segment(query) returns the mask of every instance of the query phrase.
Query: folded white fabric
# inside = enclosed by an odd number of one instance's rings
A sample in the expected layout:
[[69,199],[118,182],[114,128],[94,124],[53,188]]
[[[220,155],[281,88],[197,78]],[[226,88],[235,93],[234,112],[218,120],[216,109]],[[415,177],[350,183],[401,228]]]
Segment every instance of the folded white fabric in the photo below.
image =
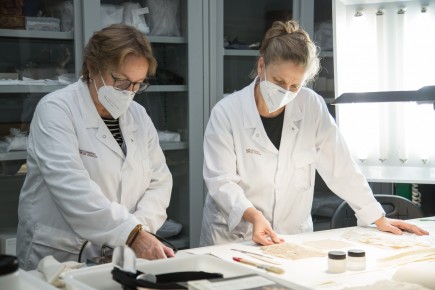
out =
[[45,279],[48,283],[60,288],[66,286],[61,278],[62,274],[70,270],[81,268],[81,267],[86,264],[75,262],[76,261],[59,262],[51,255],[43,258],[39,263],[37,269],[40,272],[44,275]]

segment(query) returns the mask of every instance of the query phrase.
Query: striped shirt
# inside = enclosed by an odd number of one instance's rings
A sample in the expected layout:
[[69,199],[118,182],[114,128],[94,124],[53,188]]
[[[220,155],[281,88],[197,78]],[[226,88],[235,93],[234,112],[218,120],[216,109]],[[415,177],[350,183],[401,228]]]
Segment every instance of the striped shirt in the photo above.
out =
[[117,142],[122,149],[123,142],[123,139],[121,131],[119,125],[119,119],[107,119],[103,118],[104,123],[105,123],[109,130],[112,134],[114,138]]

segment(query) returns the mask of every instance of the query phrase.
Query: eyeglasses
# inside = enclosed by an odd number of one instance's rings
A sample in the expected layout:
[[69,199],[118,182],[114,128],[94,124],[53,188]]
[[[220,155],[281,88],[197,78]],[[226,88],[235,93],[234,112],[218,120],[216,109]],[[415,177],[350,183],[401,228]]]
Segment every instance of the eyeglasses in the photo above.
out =
[[143,92],[150,86],[149,82],[145,81],[146,82],[131,82],[130,80],[116,77],[111,73],[110,74],[113,80],[113,87],[118,90],[128,90],[132,85],[132,91],[137,94],[139,94]]

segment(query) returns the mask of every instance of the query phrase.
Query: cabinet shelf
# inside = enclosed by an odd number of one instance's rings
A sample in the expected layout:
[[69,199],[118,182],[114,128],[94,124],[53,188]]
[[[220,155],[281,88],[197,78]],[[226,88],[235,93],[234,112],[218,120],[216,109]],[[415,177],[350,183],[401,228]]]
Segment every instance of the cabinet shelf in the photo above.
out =
[[20,160],[24,160],[27,159],[27,151],[26,151],[22,150],[24,151],[13,151],[5,153],[0,153],[0,161]]
[[171,43],[180,44],[187,43],[187,41],[185,37],[180,37],[162,36],[147,36],[147,37],[151,43]]
[[[49,93],[54,91],[65,87],[65,85],[0,85],[0,93]],[[183,92],[187,91],[187,85],[151,85],[147,91],[148,92]]]
[[40,84],[42,85],[0,85],[0,93],[49,93],[54,91],[65,87],[65,85],[44,85]]
[[245,50],[229,49],[225,49],[224,51],[224,55],[227,56],[257,56],[259,55],[259,51],[257,50]]
[[148,92],[183,92],[187,91],[187,86],[185,85],[152,85],[145,91]]
[[[21,160],[25,160],[27,157],[27,151],[23,150],[21,151],[13,151],[4,153],[0,153],[0,161]],[[160,142],[160,147],[161,145],[162,150],[166,151],[173,150],[177,150],[188,149],[188,143],[186,142]]]
[[160,142],[160,147],[161,145],[162,150],[166,151],[173,150],[178,150],[187,149],[188,147],[188,143],[186,142]]
[[320,53],[320,57],[326,57],[324,58],[329,57],[333,57],[333,51],[321,51]]
[[68,32],[46,31],[25,30],[5,29],[0,29],[0,37],[26,38],[43,39],[56,39],[73,40],[74,36],[73,31]]
[[[46,31],[25,30],[7,29],[0,29],[0,37],[26,38],[45,39],[58,39],[73,40],[74,36],[73,31],[68,32]],[[178,44],[188,43],[185,37],[156,36],[147,36],[151,43],[180,43]]]

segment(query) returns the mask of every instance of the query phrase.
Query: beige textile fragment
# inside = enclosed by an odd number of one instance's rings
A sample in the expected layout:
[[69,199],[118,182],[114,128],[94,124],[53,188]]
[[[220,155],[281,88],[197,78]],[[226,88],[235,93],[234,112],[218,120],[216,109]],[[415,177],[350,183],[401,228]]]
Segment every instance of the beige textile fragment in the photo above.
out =
[[323,240],[306,241],[305,240],[304,245],[312,247],[323,250],[328,250],[344,248],[352,246],[353,244],[343,241],[329,239],[325,239]]
[[395,273],[392,278],[393,280],[398,281],[418,284],[431,289],[435,289],[435,262],[419,262],[415,263],[411,263],[403,266],[398,269]]
[[264,246],[260,247],[263,252],[270,255],[287,259],[295,260],[313,257],[322,257],[326,255],[324,252],[319,250],[315,248],[305,246],[291,243],[283,243],[281,244],[276,244],[268,246]]
[[403,252],[390,256],[379,259],[377,261],[379,265],[384,267],[408,264],[408,263],[422,261],[435,261],[435,248],[425,248],[421,249]]
[[387,290],[427,290],[429,289],[420,285],[403,282],[400,282],[388,280],[380,280],[370,285],[354,287],[346,288],[342,289],[344,290],[380,290],[378,289]]
[[380,233],[368,232],[362,233],[350,230],[343,233],[342,237],[349,240],[367,244],[369,244],[398,249],[410,247],[414,247],[418,246],[422,247],[426,247],[430,246],[429,244],[420,242],[413,240],[407,239],[406,237],[402,237],[392,234],[389,236],[384,233]]

